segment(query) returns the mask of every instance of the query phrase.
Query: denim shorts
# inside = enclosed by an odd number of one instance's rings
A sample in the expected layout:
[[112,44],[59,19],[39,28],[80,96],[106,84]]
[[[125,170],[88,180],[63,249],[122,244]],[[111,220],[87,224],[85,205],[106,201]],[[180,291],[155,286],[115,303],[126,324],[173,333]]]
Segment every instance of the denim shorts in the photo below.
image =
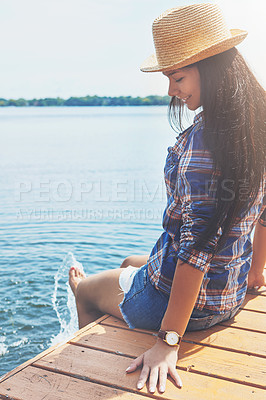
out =
[[[160,329],[161,323],[168,305],[169,296],[156,289],[150,281],[147,271],[147,265],[145,265],[140,268],[128,267],[121,273],[119,282],[122,290],[124,291],[124,296],[123,300],[119,305],[123,317],[128,326],[132,329],[137,328],[141,329],[154,330],[158,331]],[[201,330],[206,329],[220,322],[230,319],[236,314],[240,307],[240,305],[235,308],[223,314],[215,314],[210,310],[204,310],[202,311],[194,309],[192,313],[186,330],[189,331]]]

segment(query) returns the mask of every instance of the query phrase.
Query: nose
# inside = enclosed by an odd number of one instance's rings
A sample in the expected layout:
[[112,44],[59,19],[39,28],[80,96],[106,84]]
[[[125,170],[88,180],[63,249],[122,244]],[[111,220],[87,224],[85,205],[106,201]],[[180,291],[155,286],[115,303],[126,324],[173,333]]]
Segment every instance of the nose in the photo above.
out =
[[175,96],[179,97],[180,91],[177,87],[175,83],[176,82],[171,79],[169,79],[169,85],[168,94],[170,97]]

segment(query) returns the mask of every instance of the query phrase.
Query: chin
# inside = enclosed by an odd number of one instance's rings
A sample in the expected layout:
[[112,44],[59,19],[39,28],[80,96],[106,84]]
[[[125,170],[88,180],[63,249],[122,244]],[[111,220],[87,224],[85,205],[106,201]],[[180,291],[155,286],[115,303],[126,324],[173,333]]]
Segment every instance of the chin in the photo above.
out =
[[187,106],[187,107],[188,109],[192,111],[194,111],[199,107]]
[[201,108],[201,105],[188,105],[187,103],[187,108],[192,111],[196,111],[200,106]]

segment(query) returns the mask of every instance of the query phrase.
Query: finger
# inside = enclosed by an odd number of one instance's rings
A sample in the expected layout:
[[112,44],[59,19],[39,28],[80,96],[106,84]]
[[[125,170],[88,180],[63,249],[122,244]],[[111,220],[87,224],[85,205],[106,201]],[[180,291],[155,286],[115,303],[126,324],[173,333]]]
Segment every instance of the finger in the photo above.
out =
[[151,369],[147,366],[145,364],[141,372],[137,385],[137,389],[142,389],[147,381],[148,379],[149,374],[150,370]]
[[126,370],[126,372],[130,373],[131,372],[135,371],[138,367],[142,365],[143,361],[143,355],[144,357],[143,353],[142,355],[135,359]]
[[152,394],[153,393],[155,392],[158,380],[159,371],[158,367],[153,367],[150,372],[149,383],[149,390]]
[[169,368],[169,373],[170,375],[174,380],[177,386],[181,388],[182,387],[182,383],[181,379],[178,374],[175,368],[173,367],[174,368]]
[[166,368],[161,367],[159,373],[159,390],[160,392],[164,392],[165,391],[167,376],[167,368],[165,367]]

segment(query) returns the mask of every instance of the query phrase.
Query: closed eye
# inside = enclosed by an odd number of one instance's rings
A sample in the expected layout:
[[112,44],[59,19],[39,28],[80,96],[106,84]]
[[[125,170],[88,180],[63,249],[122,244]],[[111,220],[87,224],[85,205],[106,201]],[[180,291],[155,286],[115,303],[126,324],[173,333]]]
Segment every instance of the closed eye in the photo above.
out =
[[184,77],[180,78],[174,81],[176,82],[180,82],[183,78]]

